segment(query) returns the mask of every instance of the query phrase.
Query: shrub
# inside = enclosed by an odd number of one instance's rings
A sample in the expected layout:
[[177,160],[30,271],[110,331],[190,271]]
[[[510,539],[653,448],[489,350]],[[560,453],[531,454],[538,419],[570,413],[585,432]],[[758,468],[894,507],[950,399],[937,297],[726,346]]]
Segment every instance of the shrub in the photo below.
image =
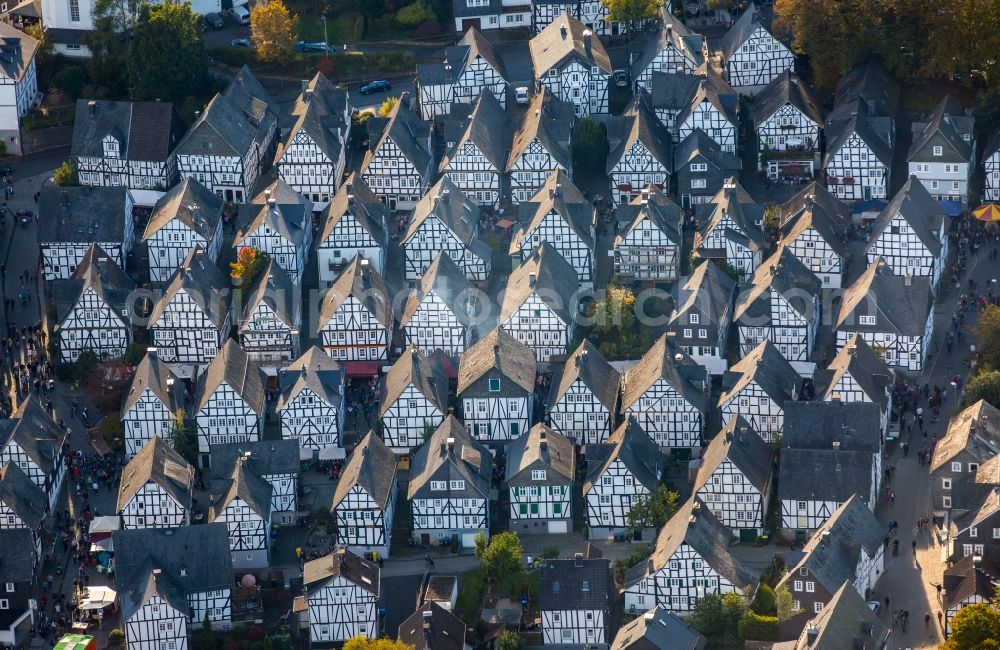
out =
[[555,546],[550,546],[543,549],[539,557],[542,559],[555,559],[559,557],[560,553],[560,549]]
[[776,600],[774,591],[767,583],[761,583],[750,605],[752,610],[760,615],[770,615],[774,613],[776,608]]
[[51,79],[51,85],[69,94],[74,98],[80,97],[86,80],[85,70],[80,66],[72,65],[64,68],[55,74]]
[[776,641],[778,638],[778,618],[774,616],[763,616],[748,610],[744,614],[739,623],[738,629],[740,637],[746,640],[769,641]]
[[77,172],[72,162],[67,160],[58,167],[53,174],[53,179],[55,184],[60,187],[75,186],[79,186],[79,181]]
[[396,14],[395,18],[398,23],[407,27],[414,27],[428,21],[436,20],[433,10],[424,0],[416,0],[416,1],[400,9]]

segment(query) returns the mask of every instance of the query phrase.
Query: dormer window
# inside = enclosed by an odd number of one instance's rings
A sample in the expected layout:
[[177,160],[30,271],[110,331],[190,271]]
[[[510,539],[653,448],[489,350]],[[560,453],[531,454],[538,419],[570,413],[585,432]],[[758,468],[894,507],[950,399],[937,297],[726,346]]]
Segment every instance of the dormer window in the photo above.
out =
[[936,156],[942,156],[943,154],[943,146],[938,145],[933,147],[933,155]]
[[109,158],[116,158],[120,157],[120,148],[118,140],[109,134],[103,141],[103,149],[104,157]]

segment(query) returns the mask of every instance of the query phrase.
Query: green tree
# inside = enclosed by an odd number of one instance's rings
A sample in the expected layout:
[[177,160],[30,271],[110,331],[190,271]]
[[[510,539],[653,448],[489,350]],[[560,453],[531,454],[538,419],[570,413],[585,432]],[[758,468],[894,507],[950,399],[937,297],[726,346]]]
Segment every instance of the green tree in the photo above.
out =
[[95,26],[98,30],[114,33],[127,32],[135,28],[140,14],[140,10],[143,0],[94,0],[93,11]]
[[728,593],[724,595],[714,594],[707,594],[696,602],[694,609],[688,620],[691,627],[708,638],[714,647],[728,647],[743,646],[738,630],[739,624],[747,608],[745,599],[738,593]]
[[257,3],[251,13],[251,37],[257,49],[258,57],[264,61],[279,61],[287,59],[292,52],[296,37],[296,28],[297,18],[292,15],[281,0],[272,0],[266,3]]
[[573,163],[575,172],[589,174],[604,174],[608,151],[608,145],[605,126],[587,116],[578,121],[573,133],[572,142]]
[[143,4],[139,20],[134,31],[134,37],[129,41],[127,64],[129,76],[136,98],[150,100],[172,100],[201,93],[206,87],[208,78],[208,59],[203,46],[199,25],[200,17],[192,12],[190,3]]
[[36,23],[28,26],[25,30],[25,33],[38,41],[39,45],[37,52],[37,56],[46,60],[52,55],[53,47],[51,41],[46,34],[44,28],[41,23]]
[[738,625],[738,631],[739,635],[743,640],[774,641],[778,640],[778,618],[774,616],[767,616],[758,614],[751,610],[747,610],[743,615]]
[[977,348],[979,352],[978,363],[981,368],[992,369],[1000,369],[1000,307],[991,305],[981,312],[972,330],[978,341]]
[[602,4],[608,9],[609,18],[627,26],[629,37],[635,28],[637,23],[654,18],[662,3],[656,0],[601,0]]
[[184,409],[180,408],[175,413],[173,417],[170,442],[174,449],[193,466],[197,466],[198,454],[198,449],[194,433],[186,423],[186,413]]
[[108,635],[108,646],[116,648],[123,646],[125,642],[125,637],[124,632],[120,629],[117,628],[110,631]]
[[789,620],[803,611],[795,607],[795,602],[788,586],[783,584],[775,589],[774,594],[775,594],[776,610],[779,621]]
[[1000,48],[1000,33],[995,28],[996,15],[1000,8],[1000,0],[938,0],[942,5],[937,12],[933,10],[934,2],[922,7],[914,5],[914,9],[922,14],[934,11],[935,20],[929,21],[929,31],[923,48],[927,55],[922,71],[931,75],[974,75],[986,80],[989,85],[995,86],[1000,80],[1000,61],[995,54]]
[[762,582],[758,588],[750,605],[751,609],[758,614],[763,615],[770,615],[774,613],[776,609],[776,595],[772,588],[767,584]]
[[967,606],[959,611],[951,621],[949,639],[939,647],[943,650],[997,650],[1000,646],[1000,601],[995,599],[989,603],[979,603]]
[[52,86],[70,95],[73,100],[81,96],[86,81],[86,74],[84,68],[78,65],[70,65],[63,68],[53,75],[50,81]]
[[647,528],[662,528],[678,510],[679,494],[661,485],[653,492],[647,495],[636,496],[626,518],[626,528],[634,534],[638,533]]
[[636,311],[636,298],[632,291],[616,284],[612,284],[606,290],[604,297],[587,305],[585,311],[590,327],[587,337],[594,346],[609,360],[619,360],[639,357],[652,345],[654,337],[653,329],[639,321]]
[[217,644],[211,622],[206,611],[203,620],[203,624],[198,643],[199,647],[199,650],[216,650]]
[[514,630],[506,630],[499,636],[497,644],[498,650],[520,650],[522,646],[520,636]]
[[408,27],[415,27],[426,21],[434,21],[437,19],[433,9],[425,0],[417,0],[396,11],[395,20],[402,25]]
[[412,650],[412,646],[406,644],[400,641],[394,640],[387,638],[371,639],[360,635],[348,640],[343,646],[343,650]]
[[379,117],[388,117],[389,115],[398,103],[399,99],[395,97],[389,97],[381,104],[378,110]]
[[67,160],[62,163],[53,173],[53,180],[57,186],[63,187],[72,186],[78,186],[79,182],[78,175],[75,167],[71,161]]
[[978,140],[985,142],[995,131],[1000,130],[1000,90],[993,87],[980,94],[974,111],[976,136]]
[[995,406],[1000,407],[1000,370],[982,368],[974,374],[967,382],[963,399],[963,405],[969,405],[984,400]]
[[496,582],[501,582],[508,577],[521,571],[523,562],[523,551],[518,535],[513,532],[501,532],[486,540],[486,535],[481,532],[476,534],[475,543],[475,553],[480,562],[483,572],[489,581]]

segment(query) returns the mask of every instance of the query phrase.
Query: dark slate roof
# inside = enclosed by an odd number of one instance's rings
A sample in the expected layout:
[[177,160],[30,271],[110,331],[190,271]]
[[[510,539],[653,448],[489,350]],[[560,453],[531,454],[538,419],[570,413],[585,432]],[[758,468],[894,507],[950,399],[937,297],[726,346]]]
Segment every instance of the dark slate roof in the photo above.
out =
[[279,146],[275,158],[279,161],[289,145],[300,132],[305,133],[329,159],[335,161],[339,158],[342,146],[338,134],[348,126],[344,124],[344,117],[348,102],[348,95],[346,87],[337,87],[319,71],[308,83],[296,100],[291,112],[292,117],[297,118]]
[[128,299],[136,300],[133,292],[136,286],[129,276],[118,266],[114,259],[97,244],[92,242],[70,279],[53,281],[53,301],[57,308],[57,319],[60,324],[69,311],[75,306],[82,295],[88,289],[92,289],[117,316],[126,324],[131,323],[131,316],[127,311],[135,305],[130,305]]
[[396,487],[397,457],[374,432],[370,431],[355,448],[343,469],[333,495],[331,509],[336,509],[355,485],[361,487],[380,508],[386,508]]
[[166,442],[158,436],[153,436],[128,463],[123,470],[120,482],[116,511],[120,513],[128,503],[143,486],[150,482],[156,483],[186,511],[190,511],[193,491],[195,470],[185,459]]
[[646,40],[643,44],[643,48],[631,66],[632,78],[637,78],[651,64],[658,54],[668,48],[673,47],[691,61],[692,67],[698,68],[705,62],[703,50],[705,43],[704,35],[691,32],[684,23],[670,12],[661,9],[658,13],[659,22],[654,37]]
[[224,91],[213,98],[192,125],[175,150],[178,154],[201,155],[235,155],[242,158],[251,147],[262,143],[261,139],[277,122],[276,103],[246,66],[244,66]]
[[275,200],[273,204],[266,203],[250,203],[238,205],[239,220],[243,224],[234,237],[233,247],[239,248],[247,237],[251,235],[258,227],[263,226],[269,227],[273,233],[281,237],[297,248],[301,247],[307,236],[312,226],[312,216],[306,205],[300,202],[287,204],[279,203]]
[[726,460],[733,464],[746,478],[748,483],[765,494],[773,468],[773,452],[771,446],[764,442],[750,424],[740,416],[732,418],[711,441],[704,451],[692,491],[697,492],[710,478],[713,472]]
[[361,227],[367,231],[375,241],[384,246],[386,242],[385,226],[388,214],[388,207],[379,200],[359,174],[353,172],[342,184],[320,216],[322,224],[321,231],[315,241],[320,246],[329,236],[344,214],[348,213],[352,215]]
[[938,235],[944,215],[940,207],[921,182],[914,177],[910,177],[881,213],[872,226],[872,236],[867,248],[871,250],[892,220],[897,214],[907,222],[931,255],[936,256],[942,247]]
[[574,297],[580,286],[577,273],[573,268],[551,244],[543,242],[508,276],[500,311],[500,322],[505,323],[533,293],[551,309],[554,314],[568,326],[573,322],[575,315],[573,308],[577,304]]
[[187,599],[183,588],[174,577],[155,567],[152,561],[147,559],[136,571],[124,590],[119,591],[123,619],[128,620],[146,603],[153,597],[158,597],[175,610],[186,615],[190,615]]
[[0,429],[0,449],[4,449],[13,440],[45,475],[49,476],[53,471],[53,461],[57,454],[62,453],[62,445],[68,437],[67,433],[61,430],[53,419],[43,408],[36,398],[28,396],[14,412],[9,420],[0,420],[7,425]]
[[171,221],[176,219],[204,238],[206,242],[210,241],[222,216],[225,204],[223,200],[197,180],[186,178],[165,193],[156,203],[142,238],[147,239]]
[[850,103],[838,103],[828,117],[825,129],[827,143],[823,161],[825,167],[835,155],[854,133],[869,147],[879,162],[889,168],[892,162],[893,121],[891,117],[869,115],[867,106],[860,99]]
[[803,568],[830,593],[834,593],[845,581],[854,582],[863,549],[869,558],[874,558],[883,542],[884,529],[882,525],[865,503],[859,497],[851,496],[820,526],[803,548],[804,556],[778,584],[786,583]]
[[0,68],[3,72],[3,76],[16,81],[20,81],[30,67],[40,46],[39,41],[26,33],[17,29],[6,23],[0,23],[0,44],[6,47],[5,56],[0,58]]
[[769,397],[777,402],[779,406],[794,398],[799,382],[799,375],[779,351],[775,345],[768,340],[764,340],[735,364],[723,375],[722,392],[719,401],[720,405],[724,404],[731,396],[740,392],[753,380]]
[[593,467],[588,470],[588,475],[583,487],[583,492],[585,496],[605,471],[616,459],[621,461],[635,477],[638,482],[652,492],[659,484],[659,475],[662,468],[662,458],[659,449],[649,436],[638,424],[634,418],[629,418],[608,437],[604,443],[597,445],[588,445],[587,454],[588,464],[593,463]]
[[754,99],[754,124],[758,127],[779,109],[788,104],[799,110],[803,115],[811,120],[821,129],[824,124],[824,117],[820,102],[813,89],[790,70],[786,71],[771,81]]
[[32,536],[32,531],[26,528],[19,529],[0,529],[0,545],[4,550],[3,556],[0,561],[5,581],[22,582],[30,582],[34,579],[35,556],[35,543]]
[[616,237],[616,242],[630,233],[647,219],[666,236],[673,242],[679,245],[683,242],[682,231],[682,225],[683,215],[680,207],[668,197],[659,187],[649,186],[641,191],[639,196],[634,199],[627,205],[619,206],[616,213],[619,224],[624,224]]
[[505,171],[509,171],[536,137],[548,153],[567,170],[571,170],[572,162],[570,147],[570,138],[574,120],[573,106],[558,99],[546,88],[534,95],[525,113],[521,123],[515,132],[510,153],[507,157],[507,167]]
[[137,367],[132,379],[129,390],[125,397],[122,409],[123,413],[133,406],[147,387],[162,402],[171,413],[175,413],[182,405],[184,401],[184,386],[170,369],[167,364],[159,360],[155,352],[147,352]]
[[791,646],[791,650],[881,650],[885,648],[890,631],[869,608],[866,602],[856,591],[850,581],[845,581],[819,614],[808,624],[797,641]]
[[981,161],[985,162],[989,158],[1000,149],[1000,131],[994,131],[986,140],[982,150]]
[[705,68],[705,76],[699,78],[698,84],[686,105],[682,105],[674,120],[675,126],[684,123],[692,112],[704,102],[709,102],[735,127],[739,127],[739,95],[729,84],[709,68]]
[[466,142],[472,142],[487,159],[498,171],[504,169],[506,164],[506,154],[510,147],[509,141],[512,136],[507,127],[507,115],[491,91],[486,87],[476,101],[468,118],[456,116],[459,121],[460,136],[456,138],[454,146],[444,154],[438,168],[440,173],[445,173],[450,159],[460,151]]
[[85,243],[124,242],[130,196],[127,187],[59,187],[47,182],[41,189],[38,203],[39,225],[38,241],[42,244],[66,242]]
[[229,290],[229,279],[219,269],[200,246],[196,245],[191,249],[179,268],[174,272],[161,297],[154,305],[148,323],[156,323],[177,292],[183,289],[217,328],[221,329],[229,316],[231,296]]
[[[624,374],[621,407],[623,412],[638,400],[655,382],[662,379],[690,404],[700,412],[705,413],[707,406],[707,399],[703,390],[692,382],[704,379],[704,369],[670,341],[665,333],[650,348],[637,363]],[[682,355],[681,361],[676,360],[677,355]]]
[[743,288],[737,299],[734,314],[734,321],[747,317],[757,322],[758,318],[771,315],[771,304],[770,296],[772,291],[786,297],[789,306],[797,311],[800,316],[808,320],[813,316],[814,305],[805,298],[821,294],[822,284],[818,277],[796,257],[792,251],[783,245],[779,245],[775,253],[757,268],[753,275],[749,286]]
[[304,389],[308,389],[331,405],[339,405],[344,383],[344,374],[339,364],[317,346],[312,346],[279,373],[279,383],[280,393],[274,411],[279,412]]
[[595,243],[594,236],[594,228],[596,213],[594,206],[571,180],[567,172],[562,169],[557,169],[549,174],[543,186],[530,201],[519,203],[519,226],[512,239],[511,250],[519,249],[521,240],[542,223],[552,210],[571,228],[588,248],[593,249]]
[[673,311],[670,318],[670,325],[675,329],[684,324],[680,320],[682,316],[692,311],[709,318],[713,324],[720,328],[730,324],[722,319],[733,317],[729,313],[737,283],[735,278],[726,273],[717,264],[705,259],[694,270],[683,283],[677,284]]
[[448,480],[464,480],[466,487],[464,492],[449,489],[448,496],[455,497],[489,498],[493,463],[493,456],[485,446],[473,438],[453,415],[449,415],[416,453],[411,461],[410,478],[408,486],[407,499],[411,500],[418,495],[434,476],[443,476],[437,472],[446,465]]
[[867,451],[873,453],[881,449],[880,410],[877,404],[866,402],[849,402],[796,401],[785,404],[782,449],[832,449],[837,442],[840,449]]
[[[893,274],[888,267],[880,268],[878,259],[845,291],[834,325],[835,329],[863,332],[878,332],[893,331],[903,335],[922,336],[928,316],[933,308],[933,296],[929,278],[919,276],[910,278]],[[861,325],[856,314],[876,315],[876,325]]]
[[930,468],[930,472],[935,472],[963,451],[967,451],[984,461],[997,455],[997,451],[1000,447],[1000,410],[984,400],[980,400],[952,416],[945,433],[934,447]]
[[116,583],[119,593],[145,590],[147,584],[145,567],[151,564],[154,569],[160,569],[163,576],[169,576],[186,596],[198,592],[231,588],[233,583],[233,570],[227,524],[221,522],[176,528],[156,529],[121,530],[113,533],[116,569]]
[[539,423],[535,425],[525,434],[511,440],[507,448],[506,467],[506,481],[508,485],[529,485],[533,483],[529,474],[521,474],[539,464],[538,468],[552,469],[560,476],[549,476],[546,480],[547,484],[556,483],[563,481],[573,482],[575,478],[575,451],[573,443],[563,435],[543,424]]
[[536,360],[531,348],[519,341],[510,334],[499,328],[495,328],[465,351],[460,360],[457,389],[459,395],[489,371],[497,369],[522,389],[530,393],[534,391],[536,368]]
[[978,595],[985,601],[991,601],[996,593],[996,587],[994,583],[997,578],[994,568],[990,562],[984,558],[977,559],[972,554],[964,557],[951,566],[945,569],[943,577],[944,597],[942,606],[945,611],[962,606],[963,601]]
[[609,559],[595,559],[589,560],[575,558],[544,560],[539,569],[538,610],[542,612],[547,611],[609,610],[612,597],[617,596],[612,579]]
[[217,388],[224,382],[258,414],[264,415],[266,378],[263,372],[255,361],[251,359],[238,343],[232,339],[227,340],[199,378],[196,394],[195,405],[196,412],[205,407]]
[[450,308],[463,323],[467,320],[463,306],[464,301],[473,295],[474,289],[472,284],[446,251],[440,251],[420,278],[418,286],[409,293],[399,322],[403,327],[416,312],[425,297],[433,292]]
[[297,204],[303,206],[307,213],[311,213],[313,209],[313,202],[308,198],[291,187],[286,181],[279,177],[275,177],[273,181],[251,199],[251,203],[259,205],[266,204],[269,200],[274,199],[276,203],[290,205]]
[[418,229],[430,218],[436,218],[455,234],[459,241],[468,248],[477,240],[474,235],[477,229],[481,210],[478,204],[467,196],[446,174],[441,177],[423,196],[416,206],[410,219],[406,231],[400,238],[401,245],[405,247],[417,234]]
[[281,322],[291,329],[295,329],[300,321],[302,312],[301,295],[288,274],[273,258],[268,258],[265,264],[244,294],[244,305],[239,327],[240,331],[250,323],[259,304],[264,303]]
[[878,61],[875,57],[869,56],[862,62],[856,65],[838,81],[835,100],[835,105],[851,104],[859,100],[866,104],[868,115],[894,117],[899,107],[899,85]]
[[845,374],[849,374],[870,399],[884,409],[888,400],[885,389],[893,384],[894,373],[882,360],[858,333],[850,335],[847,342],[825,369],[816,369],[815,378],[818,399],[829,400],[835,399],[835,386]]
[[555,405],[576,381],[581,381],[593,394],[596,399],[612,413],[616,413],[621,381],[620,374],[607,361],[601,353],[587,338],[570,354],[558,375],[551,383],[549,405]]
[[[973,143],[962,138],[964,133],[972,134],[972,118],[965,115],[962,110],[950,95],[946,95],[936,107],[921,130],[916,132],[906,159],[911,162],[917,160],[935,162],[962,163],[973,163]],[[934,156],[927,148],[932,145],[943,145],[943,156]],[[921,124],[913,123],[913,130],[919,128]]]
[[609,151],[606,163],[606,171],[609,175],[614,168],[631,149],[636,142],[643,144],[653,157],[667,173],[673,173],[673,143],[670,133],[655,116],[650,106],[647,92],[640,91],[628,105],[620,116],[611,116],[606,124],[609,143]]
[[721,146],[701,129],[695,129],[674,148],[674,161],[675,169],[679,172],[683,166],[700,158],[705,162],[712,165],[727,175],[738,174],[742,168],[742,161],[735,155],[722,151]]
[[611,645],[611,650],[663,650],[667,648],[671,650],[704,650],[707,644],[707,639],[687,625],[682,618],[660,606],[656,606],[620,628]]
[[[476,27],[470,27],[464,34],[459,42],[445,49],[445,58],[442,63],[424,64],[417,64],[417,75],[418,85],[436,85],[456,83],[468,64],[480,56],[506,81],[508,77],[503,60],[488,39]],[[482,7],[470,8],[458,2],[455,6],[456,12],[465,9],[472,15],[481,15],[483,11]]]
[[657,72],[652,75],[651,84],[651,102],[653,107],[677,112],[688,109],[699,91],[699,87],[704,81],[703,77],[693,74],[680,74]]
[[327,324],[345,300],[350,296],[361,302],[380,324],[391,330],[393,321],[391,300],[383,278],[373,266],[360,256],[356,256],[340,274],[324,295],[320,309],[320,317],[318,323],[320,327]]
[[[271,515],[272,486],[261,477],[243,457],[238,457],[228,481],[220,485],[219,495],[209,507],[209,521],[215,521],[234,500],[238,498],[263,519],[269,522]],[[213,486],[213,495],[216,487]]]
[[686,545],[699,555],[703,561],[722,576],[739,587],[755,587],[759,578],[757,570],[746,565],[729,551],[734,538],[729,529],[716,518],[709,508],[705,507],[694,497],[685,502],[658,533],[654,549],[648,559],[627,570],[624,579],[625,585],[632,585],[662,569],[682,545]]
[[752,2],[746,8],[744,12],[735,22],[722,38],[719,44],[723,60],[728,60],[750,36],[759,25],[770,32],[764,16]]
[[609,76],[612,72],[612,65],[608,54],[600,38],[582,23],[568,14],[562,13],[528,42],[536,80],[548,70],[560,66],[573,57],[587,67],[595,66]]
[[[427,171],[433,153],[427,150],[429,127],[409,106],[409,96],[404,92],[389,114],[381,135],[371,136],[370,130],[370,145],[361,167],[362,174],[374,158],[374,154],[387,138],[395,144],[402,156],[412,164],[417,173],[423,174]],[[375,121],[370,121],[370,125],[373,129],[379,123]]]
[[5,504],[30,530],[36,530],[41,524],[45,516],[45,510],[47,506],[47,499],[45,494],[17,464],[7,461],[0,470],[0,503]]
[[408,387],[412,386],[443,414],[448,412],[448,380],[435,369],[427,357],[418,348],[407,348],[393,364],[380,383],[380,406],[379,415],[382,416],[396,401]]
[[809,228],[814,228],[817,232],[840,257],[846,255],[846,246],[845,237],[852,223],[850,210],[847,205],[834,196],[821,183],[813,182],[781,206],[780,215],[780,228],[781,236],[784,241],[792,241]]
[[380,590],[380,569],[377,565],[361,556],[355,554],[346,548],[338,547],[336,550],[320,558],[305,562],[303,570],[303,587],[308,595],[314,594],[320,590],[330,581],[340,576],[378,597]]
[[71,153],[72,157],[104,157],[103,138],[110,134],[118,140],[122,159],[134,161],[165,161],[184,132],[171,102],[138,102],[77,99]]
[[454,614],[433,601],[424,604],[400,624],[398,632],[399,641],[418,650],[465,650],[466,624]]
[[211,445],[211,467],[208,473],[211,481],[219,479],[226,481],[231,477],[236,464],[242,462],[248,470],[263,478],[281,474],[299,474],[300,468],[298,441],[290,439],[275,439],[216,445]]
[[779,500],[810,500],[842,502],[857,494],[866,501],[873,487],[874,460],[871,451],[820,449],[797,449],[787,448],[782,450],[779,472]]
[[699,229],[695,234],[694,247],[697,250],[712,231],[720,226],[724,216],[728,215],[745,236],[759,248],[763,248],[764,234],[758,222],[763,222],[764,206],[755,201],[734,176],[728,179],[709,204],[699,205],[698,215]]

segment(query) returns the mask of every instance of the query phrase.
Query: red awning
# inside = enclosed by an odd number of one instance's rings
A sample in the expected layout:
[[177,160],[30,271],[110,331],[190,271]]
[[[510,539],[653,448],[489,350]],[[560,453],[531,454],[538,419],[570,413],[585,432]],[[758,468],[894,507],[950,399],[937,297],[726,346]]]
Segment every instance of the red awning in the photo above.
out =
[[379,365],[377,361],[345,361],[344,366],[345,372],[348,377],[368,377],[377,375],[379,371]]

